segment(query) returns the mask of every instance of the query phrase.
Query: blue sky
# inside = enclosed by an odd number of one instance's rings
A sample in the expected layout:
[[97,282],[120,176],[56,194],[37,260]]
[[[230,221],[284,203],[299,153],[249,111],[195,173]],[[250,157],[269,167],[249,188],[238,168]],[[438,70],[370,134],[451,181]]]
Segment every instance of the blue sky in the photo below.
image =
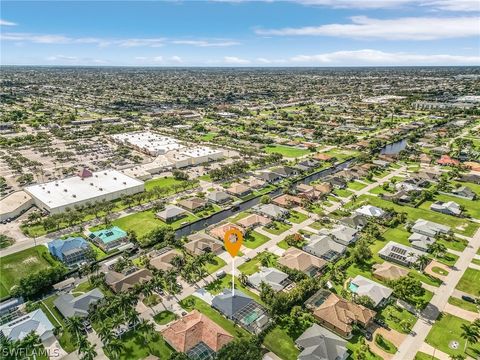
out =
[[2,1],[0,26],[1,34],[1,64],[71,65],[186,66],[311,66],[480,65],[480,0],[346,0],[250,1],[235,0],[229,1],[100,1]]

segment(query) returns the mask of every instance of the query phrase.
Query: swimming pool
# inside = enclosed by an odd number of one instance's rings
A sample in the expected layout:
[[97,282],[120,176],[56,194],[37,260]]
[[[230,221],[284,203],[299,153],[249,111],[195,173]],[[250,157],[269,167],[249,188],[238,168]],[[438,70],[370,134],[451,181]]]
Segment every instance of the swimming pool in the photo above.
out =
[[349,285],[349,290],[353,292],[354,293],[356,293],[358,289],[358,286],[351,282]]

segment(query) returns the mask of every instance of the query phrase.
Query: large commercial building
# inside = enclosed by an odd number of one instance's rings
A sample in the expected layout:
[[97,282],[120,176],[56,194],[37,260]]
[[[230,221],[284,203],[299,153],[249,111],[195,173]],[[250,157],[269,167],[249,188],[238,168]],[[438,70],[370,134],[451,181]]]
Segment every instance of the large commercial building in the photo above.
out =
[[162,155],[170,151],[180,149],[184,147],[178,140],[167,136],[163,136],[149,131],[143,132],[135,132],[111,135],[113,141],[129,146],[149,155],[154,156]]
[[59,213],[64,211],[68,208],[72,208],[76,205],[80,206],[89,203],[114,200],[124,195],[130,195],[144,191],[144,182],[130,177],[116,170],[111,169],[94,172],[84,169],[79,175],[63,179],[35,185],[29,186],[24,189],[33,199],[34,204],[39,208],[47,211],[51,213]]
[[191,166],[195,166],[204,163],[217,160],[222,158],[224,154],[222,150],[215,149],[205,146],[199,146],[190,148],[169,154],[167,156],[175,166],[177,168],[181,168]]

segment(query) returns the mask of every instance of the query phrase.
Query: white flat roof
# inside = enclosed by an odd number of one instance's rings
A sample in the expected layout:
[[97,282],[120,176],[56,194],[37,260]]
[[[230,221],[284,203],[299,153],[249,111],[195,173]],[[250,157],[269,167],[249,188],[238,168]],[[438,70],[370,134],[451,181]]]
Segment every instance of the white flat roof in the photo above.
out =
[[152,152],[156,152],[160,151],[167,152],[172,150],[179,149],[183,148],[183,144],[182,146],[177,139],[147,131],[144,132],[135,132],[119,134],[112,135],[113,139],[126,142],[132,145],[146,150]]
[[88,201],[89,199],[107,195],[107,194],[132,188],[143,184],[143,181],[138,180],[128,176],[116,170],[110,169],[106,170],[93,172],[91,177],[81,178],[77,176],[26,187],[24,190],[51,208],[55,208],[83,201]]
[[181,151],[180,154],[183,155],[195,158],[209,155],[223,153],[221,150],[213,149],[209,147],[205,146],[200,146]]

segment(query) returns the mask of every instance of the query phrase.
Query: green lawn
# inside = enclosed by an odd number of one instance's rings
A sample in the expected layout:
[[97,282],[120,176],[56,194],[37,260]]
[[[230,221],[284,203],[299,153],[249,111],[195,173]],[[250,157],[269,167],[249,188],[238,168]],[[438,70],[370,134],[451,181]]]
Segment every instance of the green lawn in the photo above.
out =
[[437,358],[422,352],[417,352],[417,354],[415,356],[414,360],[440,360]]
[[272,227],[264,227],[264,230],[270,233],[275,235],[279,235],[288,230],[291,228],[291,225],[289,225],[285,223],[277,221],[275,221],[270,224],[273,224]]
[[310,151],[309,150],[297,148],[289,146],[279,145],[269,145],[263,149],[266,151],[264,152],[269,153],[276,153],[280,154],[285,157],[290,158],[295,158],[303,156],[310,153]]
[[465,272],[456,287],[457,289],[478,297],[480,294],[480,271],[472,268],[467,268]]
[[287,249],[290,247],[287,243],[286,240],[283,240],[277,243],[278,248],[279,247],[286,250]]
[[108,255],[102,249],[92,243],[89,243],[91,247],[95,254],[95,258],[96,260],[100,260],[106,257]]
[[155,322],[158,324],[163,325],[167,324],[176,319],[176,315],[173,312],[166,310],[158,313],[153,317]]
[[397,349],[395,345],[391,342],[385,338],[380,335],[376,335],[375,338],[375,343],[382,349],[386,352],[390,354],[395,354],[397,351]]
[[157,218],[153,210],[149,210],[145,211],[139,212],[114,220],[111,224],[117,226],[126,231],[134,231],[139,238],[147,234],[151,231],[160,226],[170,225],[174,230],[182,226],[182,223],[195,221],[199,218],[191,213],[187,213],[188,215],[168,224]]
[[[398,307],[394,305],[388,305],[383,309],[379,312],[377,316],[382,319],[387,323],[389,327],[399,332],[408,334],[416,322],[417,318],[406,310],[402,308]],[[405,325],[405,328],[402,326]]]
[[452,305],[456,306],[465,310],[477,313],[480,309],[480,305],[478,306],[472,303],[456,297],[451,297],[448,299],[448,303]]
[[190,311],[195,309],[207,316],[209,318],[235,337],[249,337],[250,335],[247,331],[240,327],[235,325],[234,323],[227,319],[221,314],[211,307],[204,301],[192,295],[186,298],[179,303],[185,310]]
[[453,201],[459,204],[460,205],[465,207],[466,213],[474,218],[479,219],[480,219],[480,200],[471,200],[463,199],[458,197],[441,194],[435,195],[435,199],[444,202]]
[[[148,180],[145,183],[145,190],[147,191],[151,190],[155,187],[166,188],[171,188],[175,185],[179,185],[186,182],[182,180],[178,180],[173,177],[163,177],[165,178],[160,178]],[[173,194],[173,191],[169,192]]]
[[[465,341],[461,336],[462,332],[461,328],[462,324],[469,324],[469,322],[458,317],[445,313],[443,313],[434,324],[425,341],[432,346],[450,355],[464,354]],[[466,354],[474,358],[478,358],[480,355],[480,343],[468,345]],[[459,342],[458,349],[450,349],[449,344],[453,341]]]
[[210,274],[212,274],[219,270],[221,268],[226,265],[225,261],[219,257],[217,256],[215,256],[215,257],[211,263],[207,263],[205,266],[206,271]]
[[152,333],[146,344],[140,332],[136,330],[133,330],[121,337],[121,341],[124,347],[124,348],[120,355],[119,360],[139,360],[145,358],[151,354],[156,356],[161,359],[168,359],[174,351],[157,332]]
[[287,220],[293,223],[301,223],[308,219],[308,215],[301,213],[297,211],[292,210],[289,212],[290,214]]
[[53,266],[60,263],[51,256],[46,246],[42,245],[38,245],[0,258],[0,298],[2,298],[9,295],[10,289],[15,285],[19,284],[20,279],[28,275]]
[[271,267],[275,266],[276,262],[277,256],[271,253],[267,252],[262,252],[250,260],[239,266],[238,269],[240,271],[246,275],[251,275],[259,270],[260,265],[261,267],[261,261],[265,256],[268,260],[268,266]]
[[282,359],[287,360],[296,360],[300,352],[298,348],[295,345],[294,339],[291,338],[286,332],[286,331],[279,326],[272,328],[265,337],[264,341],[264,345]]
[[[352,338],[348,340],[347,347],[352,353],[362,345],[361,341],[364,339],[364,336],[357,332],[354,332],[354,336]],[[365,360],[382,360],[382,358],[378,356],[371,351],[369,349],[368,353],[362,355],[365,355]],[[348,360],[355,360],[355,359],[351,354],[348,358]]]
[[338,196],[343,197],[341,198],[346,198],[354,194],[350,191],[346,189],[336,189],[332,192]]
[[253,249],[254,249],[262,245],[270,240],[270,238],[266,236],[255,231],[251,231],[245,239],[244,238],[243,245],[248,248]]
[[[211,283],[205,287],[211,294],[216,295],[223,291],[225,289],[231,289],[232,285],[232,277],[229,273],[225,277],[216,280]],[[260,304],[264,305],[263,301],[260,298],[257,294],[253,292],[248,288],[241,284],[237,277],[235,277],[234,282],[235,288],[241,291],[245,294],[249,296]]]
[[443,214],[429,210],[419,208],[415,208],[407,206],[402,206],[386,200],[381,199],[378,197],[366,195],[362,195],[358,199],[356,203],[348,203],[349,207],[353,206],[358,207],[365,203],[386,209],[393,208],[395,211],[407,213],[408,220],[414,221],[421,218],[427,220],[443,224],[451,227],[453,231],[460,233],[467,236],[472,236],[480,226],[480,224],[474,223],[465,219]]
[[210,141],[216,137],[217,133],[213,132],[210,132],[201,137],[202,142],[203,141],[208,141],[206,142]]
[[361,190],[367,186],[366,184],[358,182],[359,181],[352,181],[347,184],[347,187],[350,189],[358,191]]

